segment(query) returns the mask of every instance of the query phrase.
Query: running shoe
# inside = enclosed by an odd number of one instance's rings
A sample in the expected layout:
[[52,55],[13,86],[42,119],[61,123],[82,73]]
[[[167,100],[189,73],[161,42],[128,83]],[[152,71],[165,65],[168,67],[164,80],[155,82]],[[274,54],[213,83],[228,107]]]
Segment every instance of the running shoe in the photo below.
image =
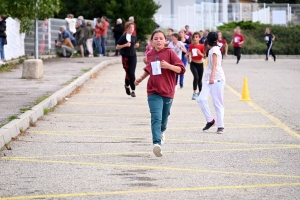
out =
[[131,97],[136,97],[135,92],[131,92]]
[[158,144],[154,144],[153,153],[154,153],[156,157],[162,157],[162,153],[161,146]]
[[196,100],[197,98],[197,94],[195,92],[192,96],[192,100]]
[[205,127],[203,129],[204,132],[208,130],[215,124],[215,120],[213,119],[212,121],[207,123]]
[[182,83],[181,85],[180,83],[180,89],[184,88],[183,87]]
[[274,62],[276,62],[276,55],[274,58]]
[[217,134],[223,134],[224,132],[224,128],[220,127],[217,129]]
[[161,144],[164,144],[165,140],[165,133],[163,131],[161,134]]
[[125,84],[124,86],[126,91],[127,96],[128,95],[132,94],[130,92],[130,88],[128,86],[127,88]]

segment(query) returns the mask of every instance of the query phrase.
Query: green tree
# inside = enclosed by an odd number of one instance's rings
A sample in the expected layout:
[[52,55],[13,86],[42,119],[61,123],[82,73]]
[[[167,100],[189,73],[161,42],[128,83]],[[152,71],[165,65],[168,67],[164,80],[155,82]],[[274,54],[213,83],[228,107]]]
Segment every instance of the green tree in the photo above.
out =
[[[59,12],[61,4],[60,0],[1,0],[0,13],[6,14],[7,15],[13,18],[17,18],[21,23],[20,24],[20,31],[23,32],[29,32],[31,27],[33,26],[32,20],[34,20],[37,16],[39,20],[40,19],[43,19],[53,17],[55,13]],[[36,7],[36,2],[38,2],[38,7]]]
[[152,0],[64,0],[62,4],[62,8],[60,12],[56,16],[59,18],[65,18],[67,14],[72,14],[77,17],[81,15],[87,19],[91,19],[103,16],[107,16],[110,20],[113,26],[117,18],[121,18],[125,24],[130,16],[134,16],[137,29],[138,39],[141,41],[145,40],[145,36],[151,33],[156,26],[153,16],[159,8],[161,6],[157,4]]
[[156,24],[153,17],[154,15],[160,7],[160,5],[155,3],[153,0],[111,0],[107,3],[106,8],[106,15],[113,20],[114,23],[117,18],[121,18],[124,22],[128,21],[129,16],[134,16],[136,25],[137,25],[137,33],[138,39],[142,41],[145,40],[145,36],[150,33],[156,28]]

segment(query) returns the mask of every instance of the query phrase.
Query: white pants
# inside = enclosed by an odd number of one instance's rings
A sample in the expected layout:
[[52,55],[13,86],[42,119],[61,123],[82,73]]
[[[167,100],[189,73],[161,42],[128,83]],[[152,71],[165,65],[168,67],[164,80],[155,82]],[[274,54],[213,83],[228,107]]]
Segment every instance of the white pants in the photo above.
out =
[[88,50],[90,55],[93,55],[93,38],[89,38],[91,39],[87,39],[86,43],[87,47]]
[[224,103],[223,99],[224,93],[225,81],[221,80],[220,82],[216,82],[213,84],[209,84],[205,81],[203,82],[202,89],[199,96],[197,100],[201,108],[201,109],[205,116],[207,122],[211,122],[214,119],[212,115],[208,104],[208,100],[210,95],[211,94],[213,102],[217,116],[217,125],[219,129],[220,127],[224,128]]

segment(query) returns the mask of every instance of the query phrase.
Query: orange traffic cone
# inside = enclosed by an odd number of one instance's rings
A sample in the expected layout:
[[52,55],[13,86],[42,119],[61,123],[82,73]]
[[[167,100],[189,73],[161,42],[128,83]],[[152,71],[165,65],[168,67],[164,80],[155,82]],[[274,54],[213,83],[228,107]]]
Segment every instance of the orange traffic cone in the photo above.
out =
[[243,101],[251,101],[248,88],[247,78],[245,76],[244,78],[244,83],[242,92],[242,96],[240,100]]

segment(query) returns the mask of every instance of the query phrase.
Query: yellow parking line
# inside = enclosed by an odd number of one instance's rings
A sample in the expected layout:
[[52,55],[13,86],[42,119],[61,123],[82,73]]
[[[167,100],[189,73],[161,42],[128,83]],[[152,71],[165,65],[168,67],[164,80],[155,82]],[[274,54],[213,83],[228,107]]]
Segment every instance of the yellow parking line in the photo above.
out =
[[[293,136],[299,140],[300,140],[300,133],[298,133],[289,128],[289,127],[280,120],[262,108],[258,106],[258,105],[253,102],[247,102],[253,109],[259,112],[264,116],[266,117],[273,122],[279,127],[281,128],[292,136]],[[241,97],[241,93],[240,95],[238,92],[228,85],[226,85],[226,89],[227,88],[234,94],[239,97]]]
[[[143,154],[147,155],[148,154],[152,154],[152,152],[108,152],[108,153],[88,154],[61,154],[57,155],[37,156],[26,156],[6,157],[1,158],[4,160],[25,159],[49,158],[62,157],[96,157],[100,156],[121,155],[138,155]],[[294,149],[300,149],[300,145],[298,146],[286,146],[268,147],[248,148],[242,148],[222,149],[212,149],[188,150],[167,151],[164,151],[164,153],[202,153],[221,152],[242,151],[252,151],[273,150]],[[253,159],[254,161],[258,159]]]
[[48,160],[26,159],[19,159],[11,158],[8,160],[15,161],[25,162],[46,163],[54,163],[72,165],[82,165],[108,167],[113,167],[128,168],[133,169],[131,168],[144,169],[164,170],[169,171],[181,171],[197,173],[214,173],[219,174],[240,175],[249,176],[268,177],[287,178],[300,179],[300,176],[291,175],[279,174],[265,174],[261,173],[243,172],[232,171],[210,170],[205,170],[189,168],[179,168],[173,167],[155,166],[138,165],[124,164],[109,164],[105,163],[85,162],[64,161],[54,160]]
[[[36,133],[65,133],[84,132],[102,132],[107,131],[105,132],[112,131],[151,131],[151,127],[147,127],[143,128],[119,128],[103,129],[79,130],[69,130],[71,129],[65,130],[57,130],[39,131],[31,131],[29,132]],[[264,125],[251,125],[247,126],[226,126],[226,129],[237,129],[256,128],[278,128],[278,126]],[[190,130],[199,129],[200,132],[201,128],[198,126],[194,127],[188,126],[190,127],[172,127],[167,129],[170,130]]]
[[[89,137],[110,138],[114,138],[133,139],[141,139],[152,140],[152,138],[148,138],[132,136],[133,137],[127,136],[114,136],[89,134],[63,134],[59,133],[43,132],[34,132],[35,134],[46,135],[60,136],[79,137]],[[199,140],[191,140],[193,139],[188,140],[184,139],[168,138],[168,140],[173,141],[187,142],[196,143],[205,143],[216,144],[220,144],[239,145],[261,145],[259,144],[244,143],[232,142],[221,142],[217,141]],[[292,145],[290,146],[294,146],[296,145]],[[282,146],[287,146],[285,145],[284,145]]]
[[123,195],[153,193],[171,192],[192,191],[201,191],[218,190],[239,189],[253,189],[260,188],[281,187],[295,187],[300,185],[300,183],[298,182],[293,182],[291,183],[284,183],[268,184],[264,184],[242,185],[238,185],[216,186],[204,186],[198,187],[176,188],[159,188],[143,190],[127,190],[117,191],[95,192],[86,192],[78,193],[56,194],[35,195],[27,196],[18,196],[6,197],[0,198],[0,200],[10,200],[31,199],[35,199],[56,198],[81,197],[93,196],[114,195]]

